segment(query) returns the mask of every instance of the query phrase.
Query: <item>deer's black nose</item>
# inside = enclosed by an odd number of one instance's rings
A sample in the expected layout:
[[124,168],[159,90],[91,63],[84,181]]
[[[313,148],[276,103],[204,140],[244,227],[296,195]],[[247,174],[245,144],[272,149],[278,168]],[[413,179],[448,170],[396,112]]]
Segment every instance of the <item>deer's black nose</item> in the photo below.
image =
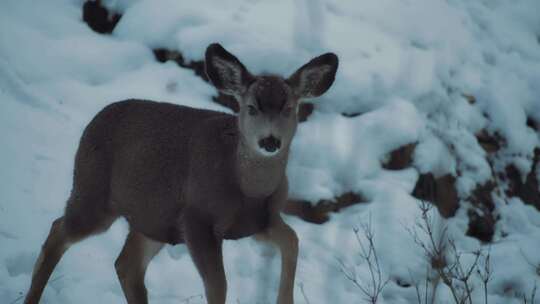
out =
[[259,146],[268,152],[274,152],[280,148],[281,146],[281,141],[277,138],[271,135],[258,141]]

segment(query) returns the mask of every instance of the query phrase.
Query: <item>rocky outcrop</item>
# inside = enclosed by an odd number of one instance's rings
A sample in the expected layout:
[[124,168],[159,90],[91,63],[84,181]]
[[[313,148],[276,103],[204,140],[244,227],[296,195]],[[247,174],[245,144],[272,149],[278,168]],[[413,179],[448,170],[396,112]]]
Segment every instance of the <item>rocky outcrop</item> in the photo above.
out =
[[328,221],[331,213],[339,212],[345,208],[365,201],[360,194],[349,192],[329,200],[322,200],[314,204],[308,201],[302,200],[289,200],[284,211],[287,214],[297,216],[310,223],[321,224]]
[[99,33],[106,34],[111,33],[121,17],[121,15],[117,13],[108,11],[101,3],[101,1],[98,0],[94,1],[86,1],[83,6],[82,15],[83,21],[88,24],[91,29]]
[[515,166],[510,165],[505,168],[506,177],[508,180],[508,188],[505,193],[509,197],[518,197],[526,204],[530,204],[540,211],[540,189],[538,177],[539,164],[540,160],[540,148],[535,148],[534,154],[533,165],[530,171],[526,176],[525,180],[522,180],[521,174]]
[[427,173],[425,174],[421,174],[412,193],[413,196],[420,199],[432,202],[437,208],[441,215],[446,218],[454,216],[459,206],[459,198],[455,186],[455,177],[449,174],[437,178],[431,173]]

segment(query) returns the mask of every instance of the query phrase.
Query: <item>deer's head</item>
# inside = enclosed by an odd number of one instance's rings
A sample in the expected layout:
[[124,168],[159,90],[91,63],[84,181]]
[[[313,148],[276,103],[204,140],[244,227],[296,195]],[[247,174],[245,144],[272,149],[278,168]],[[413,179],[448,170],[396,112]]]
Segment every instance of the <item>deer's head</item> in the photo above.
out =
[[291,141],[296,131],[298,121],[297,116],[300,101],[305,98],[318,97],[327,91],[333,83],[338,65],[338,57],[332,53],[326,53],[311,60],[286,79],[273,75],[252,75],[238,59],[218,44],[211,44],[206,51],[205,59],[207,75],[215,87],[222,93],[234,96],[239,104],[238,127],[243,140],[249,148],[263,156],[272,156],[289,147]]

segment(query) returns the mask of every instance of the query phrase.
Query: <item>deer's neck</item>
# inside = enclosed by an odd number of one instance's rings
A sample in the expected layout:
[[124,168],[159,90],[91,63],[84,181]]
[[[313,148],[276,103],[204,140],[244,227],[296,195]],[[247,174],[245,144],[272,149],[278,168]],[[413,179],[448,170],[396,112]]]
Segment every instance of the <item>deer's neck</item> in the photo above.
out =
[[280,184],[285,175],[285,171],[288,158],[288,148],[284,147],[279,153],[271,157],[262,156],[248,147],[240,137],[238,144],[236,156],[237,160],[237,176],[239,185],[244,194],[249,197],[266,197],[272,194]]

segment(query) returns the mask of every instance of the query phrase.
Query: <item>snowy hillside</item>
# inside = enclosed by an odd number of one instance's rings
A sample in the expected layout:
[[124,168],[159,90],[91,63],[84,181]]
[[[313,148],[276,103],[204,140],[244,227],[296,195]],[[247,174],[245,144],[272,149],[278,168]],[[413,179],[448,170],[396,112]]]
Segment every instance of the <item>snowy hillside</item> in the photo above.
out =
[[[458,0],[294,0],[261,1],[107,0],[104,4],[111,21],[115,13],[118,24],[108,23],[112,32],[98,33],[83,21],[83,0],[4,0],[0,2],[0,220],[0,303],[21,303],[29,285],[32,268],[52,221],[61,215],[71,187],[74,154],[83,128],[103,106],[125,98],[144,98],[228,112],[233,111],[215,102],[217,91],[198,75],[207,44],[219,42],[235,55],[254,73],[269,72],[287,76],[314,56],[330,51],[339,55],[340,63],[335,83],[325,95],[312,102],[315,109],[299,127],[293,143],[288,169],[291,199],[323,209],[343,195],[354,194],[352,201],[322,224],[314,224],[290,215],[285,218],[301,238],[295,301],[301,304],[370,303],[362,289],[386,282],[376,303],[429,303],[425,295],[435,303],[455,303],[455,296],[471,294],[466,303],[530,303],[535,284],[540,284],[540,18],[540,0],[502,0],[480,1]],[[118,220],[109,231],[74,246],[65,254],[44,292],[42,303],[124,303],[124,299],[113,265],[129,229],[125,220]],[[224,242],[224,251],[229,290],[226,303],[275,303],[279,273],[279,254],[251,239]],[[146,278],[151,303],[205,303],[203,285],[182,244],[162,250],[151,263]],[[362,248],[369,248],[364,228],[369,226],[377,255],[378,271],[372,281],[373,256],[362,258]],[[458,280],[457,261],[464,271],[474,269],[465,282]],[[432,245],[426,224],[436,241],[443,235],[440,255]],[[421,211],[421,198],[432,201],[437,208]],[[177,61],[156,59],[158,52],[176,56]],[[486,287],[482,278],[488,268],[492,271]],[[445,275],[455,279],[445,283]]]

